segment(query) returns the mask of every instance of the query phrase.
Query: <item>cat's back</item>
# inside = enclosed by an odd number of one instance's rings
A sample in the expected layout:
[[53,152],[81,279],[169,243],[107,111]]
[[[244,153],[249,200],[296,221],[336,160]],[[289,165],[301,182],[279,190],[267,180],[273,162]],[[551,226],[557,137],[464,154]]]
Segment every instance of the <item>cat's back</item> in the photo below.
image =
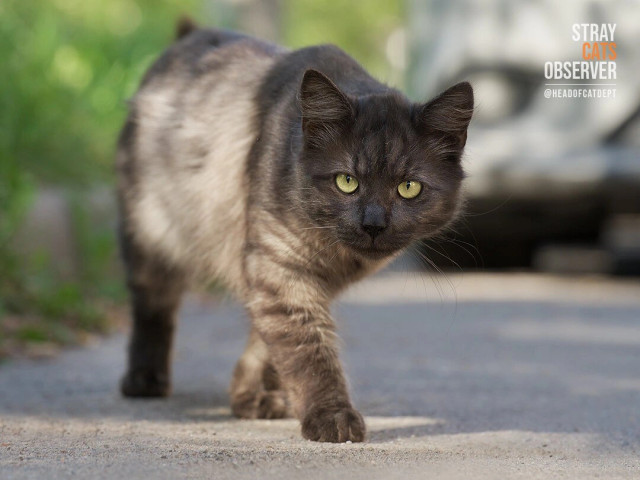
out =
[[245,166],[249,151],[258,134],[255,130],[255,97],[264,77],[281,52],[277,47],[235,33],[216,30],[196,30],[172,45],[147,72],[138,91],[130,102],[130,114],[120,138],[118,153],[119,188],[126,218],[125,226],[138,242],[186,269],[207,276],[214,275],[220,277],[233,287],[238,287],[241,280],[241,250],[244,240],[246,197],[244,186]]

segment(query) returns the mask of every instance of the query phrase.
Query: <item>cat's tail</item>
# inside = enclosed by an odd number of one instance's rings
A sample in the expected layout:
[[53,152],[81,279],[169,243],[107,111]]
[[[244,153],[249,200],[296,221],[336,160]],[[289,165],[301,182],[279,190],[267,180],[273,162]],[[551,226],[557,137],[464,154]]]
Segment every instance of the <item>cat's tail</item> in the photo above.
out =
[[199,28],[197,24],[188,16],[181,16],[176,25],[176,41],[184,37]]
[[202,33],[199,39],[206,42],[207,48],[216,47],[247,38],[246,35],[229,30],[214,28],[202,28],[188,16],[181,16],[176,24],[176,42],[188,36],[196,31]]

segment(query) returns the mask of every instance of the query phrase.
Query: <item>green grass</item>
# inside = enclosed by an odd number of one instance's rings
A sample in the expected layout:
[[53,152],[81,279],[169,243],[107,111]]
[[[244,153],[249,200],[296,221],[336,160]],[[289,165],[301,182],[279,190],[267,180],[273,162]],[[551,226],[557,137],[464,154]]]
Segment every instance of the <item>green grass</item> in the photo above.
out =
[[63,345],[78,343],[88,333],[108,333],[120,317],[118,305],[124,305],[125,293],[117,260],[117,254],[112,229],[107,225],[100,226],[87,220],[87,211],[76,205],[75,209],[74,236],[79,247],[78,258],[79,267],[72,278],[61,274],[51,258],[44,252],[31,252],[28,256],[10,251],[4,255],[3,268],[4,274],[0,280],[0,357],[29,352],[33,344],[48,343]]
[[[118,264],[113,225],[91,217],[94,213],[85,207],[86,193],[100,185],[112,183],[115,139],[126,114],[126,101],[134,92],[143,73],[154,59],[173,39],[175,21],[183,13],[201,16],[203,3],[198,0],[100,0],[84,2],[75,0],[3,0],[0,4],[0,198],[0,357],[29,350],[32,345],[77,343],[89,332],[104,333],[112,327],[114,306],[123,304],[125,296]],[[35,193],[42,187],[51,185],[70,191],[74,243],[77,247],[78,268],[71,277],[60,274],[54,261],[43,252],[18,253],[16,238]]]

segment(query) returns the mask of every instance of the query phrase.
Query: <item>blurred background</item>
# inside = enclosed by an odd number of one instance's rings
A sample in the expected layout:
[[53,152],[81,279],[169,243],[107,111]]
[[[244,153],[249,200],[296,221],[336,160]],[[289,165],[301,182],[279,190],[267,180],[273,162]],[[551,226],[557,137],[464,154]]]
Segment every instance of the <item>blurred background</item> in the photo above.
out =
[[[436,269],[529,269],[562,273],[633,275],[640,274],[640,30],[640,2],[629,1],[369,0],[365,2],[342,0],[3,0],[0,4],[0,357],[23,352],[45,356],[59,345],[79,342],[116,326],[125,297],[114,236],[113,161],[115,140],[126,114],[126,104],[147,67],[173,39],[175,20],[186,13],[202,24],[236,29],[295,48],[318,43],[335,43],[361,62],[375,77],[405,91],[413,100],[426,100],[458,80],[471,80],[476,91],[477,109],[467,143],[466,159],[468,204],[465,215],[446,237],[418,247]],[[545,99],[544,61],[580,60],[580,46],[571,40],[572,23],[617,23],[617,93],[615,99]]]

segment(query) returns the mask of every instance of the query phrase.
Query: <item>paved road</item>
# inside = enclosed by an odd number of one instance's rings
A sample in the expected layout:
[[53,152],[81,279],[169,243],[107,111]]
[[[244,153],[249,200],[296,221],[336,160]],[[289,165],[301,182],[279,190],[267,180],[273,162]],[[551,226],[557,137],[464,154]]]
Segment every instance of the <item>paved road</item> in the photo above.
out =
[[167,400],[122,400],[115,386],[124,366],[125,336],[117,335],[88,348],[71,351],[50,362],[18,362],[0,367],[0,479],[89,478],[261,478],[364,478],[525,478],[640,478],[640,282],[590,278],[582,279],[516,275],[465,274],[434,278],[413,273],[392,272],[362,283],[347,294],[335,310],[341,326],[345,360],[356,403],[366,416],[370,432],[368,443],[335,445],[311,443],[300,438],[297,421],[238,421],[230,416],[226,392],[231,370],[243,346],[246,321],[235,303],[190,298],[183,307],[176,354],[175,395]]

